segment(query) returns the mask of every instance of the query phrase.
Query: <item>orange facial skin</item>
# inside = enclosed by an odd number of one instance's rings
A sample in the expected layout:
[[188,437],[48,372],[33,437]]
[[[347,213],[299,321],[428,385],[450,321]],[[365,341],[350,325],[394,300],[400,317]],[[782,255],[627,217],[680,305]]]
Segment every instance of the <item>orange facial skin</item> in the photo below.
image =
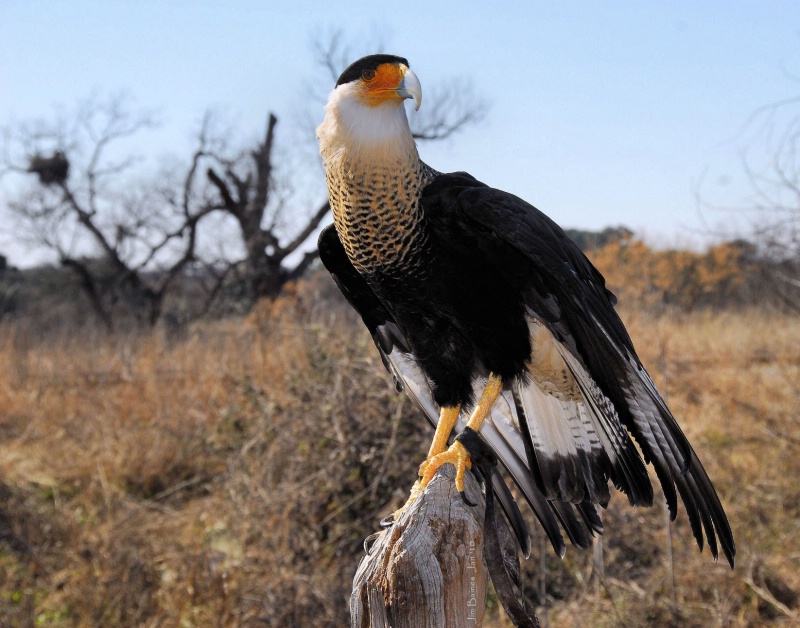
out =
[[375,107],[393,99],[399,105],[404,99],[397,93],[402,83],[407,67],[401,64],[385,63],[378,66],[374,72],[374,76],[368,73],[362,74],[360,100],[370,107]]

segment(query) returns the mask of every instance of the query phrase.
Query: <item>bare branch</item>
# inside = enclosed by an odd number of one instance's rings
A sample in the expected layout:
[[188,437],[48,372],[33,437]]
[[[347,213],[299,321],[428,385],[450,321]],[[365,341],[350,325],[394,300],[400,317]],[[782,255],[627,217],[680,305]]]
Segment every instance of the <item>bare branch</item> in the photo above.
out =
[[335,83],[339,75],[345,66],[349,53],[346,46],[343,45],[343,35],[341,30],[337,29],[330,34],[327,38],[315,38],[312,44],[314,56],[318,65],[325,69],[332,84]]
[[475,95],[471,85],[462,80],[456,80],[443,86],[438,91],[434,91],[428,99],[428,103],[421,113],[412,118],[412,133],[417,140],[445,140],[468,125],[478,123],[486,117],[489,107],[484,101]]
[[325,84],[326,93],[336,81],[343,70],[352,62],[358,58],[369,54],[386,52],[384,37],[379,33],[373,31],[368,34],[356,37],[346,38],[343,29],[336,29],[324,34],[318,35],[312,39],[311,47],[314,60],[316,65],[323,70],[329,82]]
[[262,216],[269,201],[270,192],[272,181],[272,153],[274,145],[275,129],[278,121],[276,116],[270,112],[268,119],[267,127],[264,139],[251,154],[256,166],[256,178],[254,194],[252,202],[248,203],[247,209],[248,213],[260,212]]
[[299,248],[316,230],[330,211],[330,206],[329,202],[324,202],[317,210],[307,221],[305,227],[296,235],[294,239],[285,246],[281,248],[281,253],[277,259],[282,259]]
[[316,247],[305,253],[303,257],[296,267],[289,272],[287,276],[287,281],[295,281],[301,278],[319,257],[319,253]]
[[190,201],[196,173],[202,159],[206,156],[207,144],[207,136],[210,120],[210,113],[206,112],[204,116],[198,140],[198,147],[192,156],[191,164],[185,176],[182,191],[182,200],[181,204],[184,216],[188,218],[191,214],[190,207]]
[[95,278],[86,264],[79,261],[79,260],[67,257],[61,257],[61,264],[71,269],[78,275],[82,286],[90,301],[94,310],[107,329],[112,329],[112,322],[109,314],[102,301],[102,297]]
[[223,200],[223,207],[238,218],[241,214],[241,209],[239,204],[235,201],[231,195],[227,185],[212,168],[207,169],[207,176],[212,183],[216,186]]

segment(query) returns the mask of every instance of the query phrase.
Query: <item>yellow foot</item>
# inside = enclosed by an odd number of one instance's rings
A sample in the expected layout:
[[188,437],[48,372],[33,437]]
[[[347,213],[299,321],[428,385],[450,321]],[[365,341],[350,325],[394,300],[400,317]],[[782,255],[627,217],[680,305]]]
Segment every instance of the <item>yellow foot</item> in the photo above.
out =
[[382,520],[382,524],[387,525],[397,521],[405,510],[417,499],[442,465],[449,463],[454,465],[456,469],[456,475],[455,482],[457,490],[463,495],[464,489],[464,475],[467,468],[471,468],[472,464],[469,454],[460,442],[456,441],[446,450],[429,458],[421,464],[419,471],[420,478],[413,485],[408,499],[404,505],[393,513]]
[[420,473],[421,479],[417,482],[420,486],[419,493],[424,489],[442,465],[449,463],[454,465],[456,469],[456,476],[455,481],[456,487],[459,492],[463,493],[464,489],[464,475],[467,468],[471,468],[472,464],[469,454],[466,449],[460,442],[456,441],[448,449],[443,452],[433,456],[424,462],[420,468]]

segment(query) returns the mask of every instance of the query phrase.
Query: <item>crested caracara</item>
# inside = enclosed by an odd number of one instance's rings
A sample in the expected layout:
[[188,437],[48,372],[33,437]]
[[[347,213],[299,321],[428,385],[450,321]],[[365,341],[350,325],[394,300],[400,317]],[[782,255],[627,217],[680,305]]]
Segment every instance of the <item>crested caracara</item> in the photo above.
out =
[[[727,518],[705,470],[636,354],[632,341],[614,308],[615,300],[598,271],[554,221],[520,198],[485,185],[464,172],[441,174],[420,160],[402,102],[410,97],[419,109],[422,87],[405,58],[374,54],[356,61],[343,72],[328,100],[324,121],[317,129],[334,222],[319,235],[320,258],[368,328],[387,368],[437,427],[432,444],[410,498],[414,499],[443,463],[456,465],[458,490],[463,490],[463,473],[470,464],[469,452],[457,438],[449,445],[451,434],[473,429],[490,446],[527,499],[559,555],[565,551],[558,521],[574,544],[587,546],[591,535],[603,529],[595,507],[608,505],[610,481],[635,506],[653,504],[653,490],[645,464],[652,463],[674,519],[680,495],[700,549],[705,539],[715,559],[720,548],[732,566],[735,548]],[[506,511],[516,507],[507,491],[498,493]]]

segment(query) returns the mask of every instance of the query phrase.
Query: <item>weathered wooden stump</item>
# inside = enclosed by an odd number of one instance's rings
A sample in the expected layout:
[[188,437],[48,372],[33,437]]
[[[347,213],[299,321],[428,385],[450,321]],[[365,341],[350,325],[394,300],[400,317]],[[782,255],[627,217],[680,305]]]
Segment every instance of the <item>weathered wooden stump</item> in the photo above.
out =
[[484,557],[484,524],[485,504],[483,492],[472,474],[468,472],[465,477],[466,496],[477,506],[467,506],[457,492],[454,481],[455,471],[451,464],[441,468],[420,497],[407,509],[393,526],[380,533],[359,565],[354,580],[350,603],[352,626],[360,628],[405,628],[482,626],[489,576]]

